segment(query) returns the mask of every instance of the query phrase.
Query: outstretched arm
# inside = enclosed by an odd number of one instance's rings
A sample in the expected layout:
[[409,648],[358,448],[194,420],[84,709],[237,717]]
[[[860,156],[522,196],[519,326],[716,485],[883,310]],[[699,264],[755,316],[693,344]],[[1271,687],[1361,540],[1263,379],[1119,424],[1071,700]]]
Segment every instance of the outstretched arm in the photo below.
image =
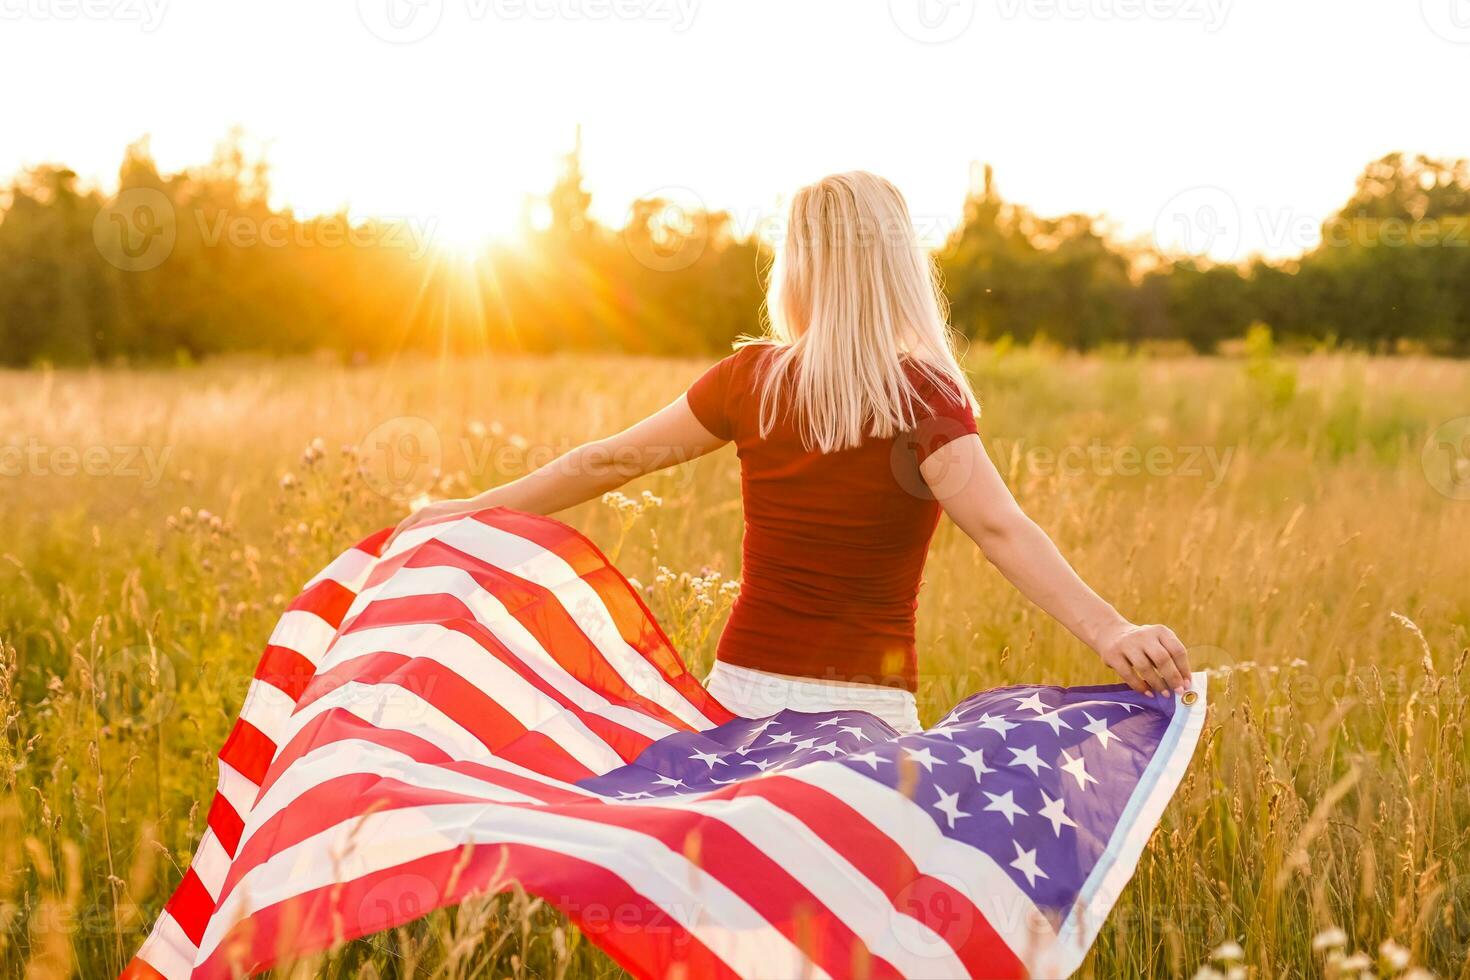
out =
[[395,530],[390,542],[405,530],[423,521],[499,506],[537,514],[550,514],[597,497],[645,474],[697,458],[720,447],[725,442],[703,428],[682,394],[676,401],[617,434],[579,446],[525,476],[467,499],[434,502],[404,519]]
[[1022,511],[986,453],[978,436],[967,435],[944,444],[921,464],[923,479],[947,513],[1015,587],[1090,647],[1135,690],[1145,694],[1179,692],[1190,688],[1190,672],[1186,648],[1166,625],[1133,625],[1095,592],[1075,572],[1045,532]]

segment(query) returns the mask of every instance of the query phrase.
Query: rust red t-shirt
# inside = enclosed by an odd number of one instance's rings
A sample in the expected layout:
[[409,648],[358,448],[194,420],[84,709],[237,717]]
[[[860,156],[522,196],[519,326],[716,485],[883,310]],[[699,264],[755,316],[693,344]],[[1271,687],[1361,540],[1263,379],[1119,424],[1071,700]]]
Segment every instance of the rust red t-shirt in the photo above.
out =
[[712,434],[735,442],[741,467],[745,524],[740,594],[719,642],[718,658],[734,665],[791,675],[916,689],[915,613],[923,566],[941,511],[919,475],[918,464],[942,444],[977,431],[972,411],[958,392],[937,385],[915,368],[909,374],[923,402],[915,431],[891,439],[867,439],[861,446],[828,454],[806,450],[787,412],[765,439],[759,435],[760,370],[774,347],[748,345],[715,365],[693,384],[686,395],[691,411]]

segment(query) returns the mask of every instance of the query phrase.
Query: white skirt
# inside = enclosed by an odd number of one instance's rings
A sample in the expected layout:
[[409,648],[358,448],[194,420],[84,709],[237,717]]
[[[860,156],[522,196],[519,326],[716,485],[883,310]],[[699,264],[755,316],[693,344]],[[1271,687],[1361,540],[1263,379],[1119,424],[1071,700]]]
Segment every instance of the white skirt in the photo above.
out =
[[774,673],[728,664],[718,660],[705,682],[706,689],[728,709],[743,717],[762,718],[787,709],[812,713],[845,710],[860,710],[874,715],[891,726],[901,735],[921,731],[914,694],[902,689],[861,683],[821,680]]

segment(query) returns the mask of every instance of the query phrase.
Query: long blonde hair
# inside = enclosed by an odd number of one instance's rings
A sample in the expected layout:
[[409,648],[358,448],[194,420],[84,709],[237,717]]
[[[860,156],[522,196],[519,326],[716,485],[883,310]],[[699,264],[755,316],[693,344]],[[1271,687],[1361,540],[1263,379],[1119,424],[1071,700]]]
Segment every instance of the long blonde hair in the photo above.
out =
[[775,345],[761,383],[760,433],[766,437],[783,411],[792,411],[804,444],[825,453],[859,446],[865,437],[889,438],[916,427],[919,398],[904,361],[978,413],[977,400],[957,359],[936,267],[917,240],[905,199],[890,182],[865,171],[832,175],[799,190],[792,199],[787,227],[772,267],[765,306],[766,336],[740,341]]

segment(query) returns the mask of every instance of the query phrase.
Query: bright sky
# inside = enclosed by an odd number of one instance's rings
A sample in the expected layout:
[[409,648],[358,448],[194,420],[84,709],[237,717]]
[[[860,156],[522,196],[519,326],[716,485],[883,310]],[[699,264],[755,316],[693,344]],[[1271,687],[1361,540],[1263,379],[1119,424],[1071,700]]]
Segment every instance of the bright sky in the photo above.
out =
[[972,159],[993,163],[1001,193],[1046,215],[1077,211],[1107,215],[1124,239],[1160,233],[1166,244],[1231,258],[1255,251],[1277,256],[1302,250],[1318,223],[1344,201],[1364,163],[1390,150],[1470,157],[1462,104],[1470,85],[1470,0],[885,0],[0,0],[0,88],[8,94],[0,136],[0,174],[43,162],[64,162],[95,183],[111,184],[125,144],[147,133],[165,170],[202,162],[231,125],[241,125],[268,148],[278,199],[308,212],[335,209],[432,219],[448,232],[514,227],[525,193],[545,191],[580,121],[587,181],[598,217],[620,225],[633,198],[675,185],[751,227],[796,184],[831,171],[864,167],[896,181],[929,237],[937,240],[958,216]]

